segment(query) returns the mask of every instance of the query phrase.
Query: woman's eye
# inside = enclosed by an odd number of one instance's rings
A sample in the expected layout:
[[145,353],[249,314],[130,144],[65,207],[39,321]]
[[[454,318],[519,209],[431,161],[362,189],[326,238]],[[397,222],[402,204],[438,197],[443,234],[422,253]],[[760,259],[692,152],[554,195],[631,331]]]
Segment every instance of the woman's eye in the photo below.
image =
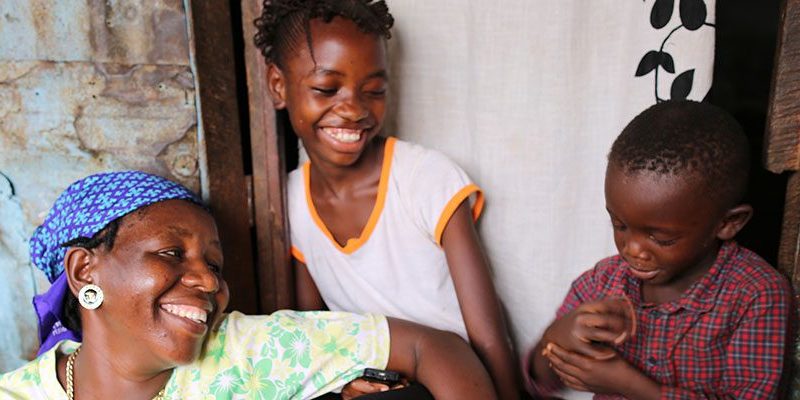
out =
[[181,258],[183,254],[182,250],[178,249],[168,249],[163,251],[162,250],[161,254],[172,257],[177,258]]
[[368,94],[375,97],[381,97],[385,95],[386,93],[386,89],[377,89],[375,90],[368,90],[367,93]]

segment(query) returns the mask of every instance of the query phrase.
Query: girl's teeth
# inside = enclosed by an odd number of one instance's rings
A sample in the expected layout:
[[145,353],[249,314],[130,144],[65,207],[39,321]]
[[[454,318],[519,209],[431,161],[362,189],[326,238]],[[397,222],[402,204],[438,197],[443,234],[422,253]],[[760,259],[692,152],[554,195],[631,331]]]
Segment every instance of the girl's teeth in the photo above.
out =
[[357,130],[337,128],[324,128],[324,132],[336,140],[345,143],[352,143],[357,142],[360,138],[362,130]]

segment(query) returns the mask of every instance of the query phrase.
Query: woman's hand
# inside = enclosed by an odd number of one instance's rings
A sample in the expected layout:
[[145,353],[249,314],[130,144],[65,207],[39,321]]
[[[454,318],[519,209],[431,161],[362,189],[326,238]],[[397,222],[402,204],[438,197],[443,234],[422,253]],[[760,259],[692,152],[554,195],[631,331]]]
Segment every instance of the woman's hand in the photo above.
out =
[[408,385],[403,383],[399,383],[391,387],[385,384],[367,381],[367,380],[359,378],[352,381],[343,387],[342,392],[341,392],[343,400],[350,400],[368,394],[403,388]]

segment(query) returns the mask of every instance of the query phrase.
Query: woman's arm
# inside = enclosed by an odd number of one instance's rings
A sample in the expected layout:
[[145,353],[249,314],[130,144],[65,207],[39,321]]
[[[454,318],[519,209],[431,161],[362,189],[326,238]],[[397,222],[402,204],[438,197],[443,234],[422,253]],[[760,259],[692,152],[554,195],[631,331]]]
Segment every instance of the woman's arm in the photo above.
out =
[[489,400],[497,398],[490,378],[481,362],[466,342],[454,333],[437,330],[407,321],[389,318],[391,346],[387,369],[397,371],[412,380],[418,381],[426,387],[437,400],[456,399],[472,399]]
[[501,399],[518,399],[520,394],[519,373],[505,321],[502,307],[494,287],[486,258],[482,250],[478,236],[473,223],[471,210],[468,201],[464,201],[455,211],[443,232],[442,242],[469,338],[472,345],[480,358],[487,367]]
[[293,265],[295,273],[295,286],[297,298],[297,309],[301,311],[326,310],[328,309],[321,296],[318,289],[305,264],[295,258],[293,261]]

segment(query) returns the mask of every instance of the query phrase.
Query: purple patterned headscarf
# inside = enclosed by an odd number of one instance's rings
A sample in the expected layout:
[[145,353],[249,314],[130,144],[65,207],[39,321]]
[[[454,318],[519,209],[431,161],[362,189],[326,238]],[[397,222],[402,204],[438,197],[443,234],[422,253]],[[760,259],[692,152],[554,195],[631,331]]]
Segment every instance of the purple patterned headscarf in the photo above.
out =
[[68,288],[64,267],[64,259],[67,249],[63,244],[80,237],[91,238],[106,227],[109,223],[145,206],[171,199],[186,199],[202,206],[201,200],[191,191],[179,184],[158,176],[138,171],[125,171],[95,174],[73,183],[58,198],[42,224],[35,231],[30,241],[30,259],[36,267],[43,271],[52,285],[46,293],[34,297],[33,304],[39,319],[40,355],[62,340],[67,339],[81,341],[81,334],[67,329],[62,323],[62,307]]

